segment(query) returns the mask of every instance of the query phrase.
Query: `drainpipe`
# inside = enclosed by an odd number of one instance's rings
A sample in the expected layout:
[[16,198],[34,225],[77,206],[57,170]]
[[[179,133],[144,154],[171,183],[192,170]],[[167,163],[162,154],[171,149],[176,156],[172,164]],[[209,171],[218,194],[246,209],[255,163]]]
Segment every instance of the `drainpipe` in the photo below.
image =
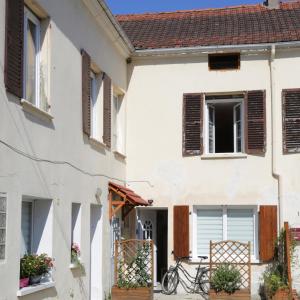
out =
[[276,113],[275,89],[275,64],[274,66],[276,51],[276,47],[274,43],[271,47],[270,60],[270,70],[271,92],[271,120],[272,142],[272,176],[277,180],[278,188],[277,194],[278,196],[277,201],[278,199],[278,227],[280,231],[282,221],[282,177],[278,171],[277,156],[277,141],[276,134],[278,133],[276,119],[277,114]]

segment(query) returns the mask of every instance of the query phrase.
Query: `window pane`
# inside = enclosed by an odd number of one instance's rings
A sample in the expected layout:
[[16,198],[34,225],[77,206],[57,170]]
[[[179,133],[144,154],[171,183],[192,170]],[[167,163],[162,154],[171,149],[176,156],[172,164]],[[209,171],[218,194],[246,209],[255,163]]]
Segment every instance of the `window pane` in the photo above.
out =
[[215,209],[210,210],[197,210],[197,254],[200,255],[205,254],[209,254],[210,240],[215,241],[219,241],[223,240],[223,214],[221,209]]
[[22,218],[21,222],[22,230],[22,254],[29,253],[31,252],[31,245],[32,225],[32,203],[30,202],[22,202]]
[[214,131],[215,119],[215,112],[213,107],[211,106],[208,107],[209,113],[209,153],[214,153],[215,149],[214,148],[214,143],[215,135]]
[[0,213],[0,228],[5,228],[6,226],[6,214],[4,213]]
[[6,234],[5,229],[0,229],[0,244],[5,243],[6,238],[5,235]]
[[254,224],[253,209],[227,209],[227,223],[228,229],[227,231],[228,239],[245,243],[249,241],[251,242],[251,249],[252,255],[254,252],[253,246],[254,238]]
[[36,104],[36,66],[37,44],[37,30],[36,26],[31,20],[27,19],[26,38],[26,46],[27,44],[26,53],[26,96],[26,100],[30,101],[32,104]]
[[6,259],[5,258],[5,245],[0,245],[0,260]]
[[6,198],[4,197],[0,197],[0,212],[6,212]]

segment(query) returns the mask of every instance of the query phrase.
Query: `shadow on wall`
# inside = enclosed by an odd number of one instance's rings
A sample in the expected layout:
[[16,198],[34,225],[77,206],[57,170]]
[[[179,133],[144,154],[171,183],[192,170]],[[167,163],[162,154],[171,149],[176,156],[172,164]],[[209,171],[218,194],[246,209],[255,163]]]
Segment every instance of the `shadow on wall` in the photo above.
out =
[[31,294],[22,297],[22,300],[41,300],[51,298],[56,298],[57,300],[57,292],[55,288],[56,287],[54,287],[44,290]]

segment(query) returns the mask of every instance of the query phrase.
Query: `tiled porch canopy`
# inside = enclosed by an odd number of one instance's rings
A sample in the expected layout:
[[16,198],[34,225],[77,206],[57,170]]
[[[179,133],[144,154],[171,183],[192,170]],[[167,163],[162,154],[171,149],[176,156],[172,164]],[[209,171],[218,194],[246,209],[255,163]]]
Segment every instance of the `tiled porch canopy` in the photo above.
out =
[[112,182],[109,182],[109,188],[110,216],[109,214],[110,220],[111,220],[114,215],[121,209],[123,208],[123,217],[127,217],[126,216],[134,207],[139,206],[149,206],[148,202],[138,195],[133,191],[132,190],[125,187]]

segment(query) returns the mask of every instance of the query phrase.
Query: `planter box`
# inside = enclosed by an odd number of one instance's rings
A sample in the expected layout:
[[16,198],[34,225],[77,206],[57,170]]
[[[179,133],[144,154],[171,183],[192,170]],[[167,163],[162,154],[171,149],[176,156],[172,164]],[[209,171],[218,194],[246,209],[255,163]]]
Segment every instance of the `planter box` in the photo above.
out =
[[115,287],[112,287],[112,300],[153,300],[153,288],[139,288],[133,289],[135,288],[130,289],[122,288],[118,288],[117,286],[113,286]]
[[[275,295],[270,299],[273,300],[287,300],[292,298],[289,298],[289,290],[280,289],[282,290],[278,290]],[[291,299],[295,300],[299,299],[297,295],[297,293],[294,289],[293,291],[293,298]]]
[[224,300],[241,299],[250,300],[251,298],[251,294],[249,290],[239,290],[232,294],[229,294],[225,292],[216,293],[214,290],[210,290],[209,293],[209,299],[214,300]]

